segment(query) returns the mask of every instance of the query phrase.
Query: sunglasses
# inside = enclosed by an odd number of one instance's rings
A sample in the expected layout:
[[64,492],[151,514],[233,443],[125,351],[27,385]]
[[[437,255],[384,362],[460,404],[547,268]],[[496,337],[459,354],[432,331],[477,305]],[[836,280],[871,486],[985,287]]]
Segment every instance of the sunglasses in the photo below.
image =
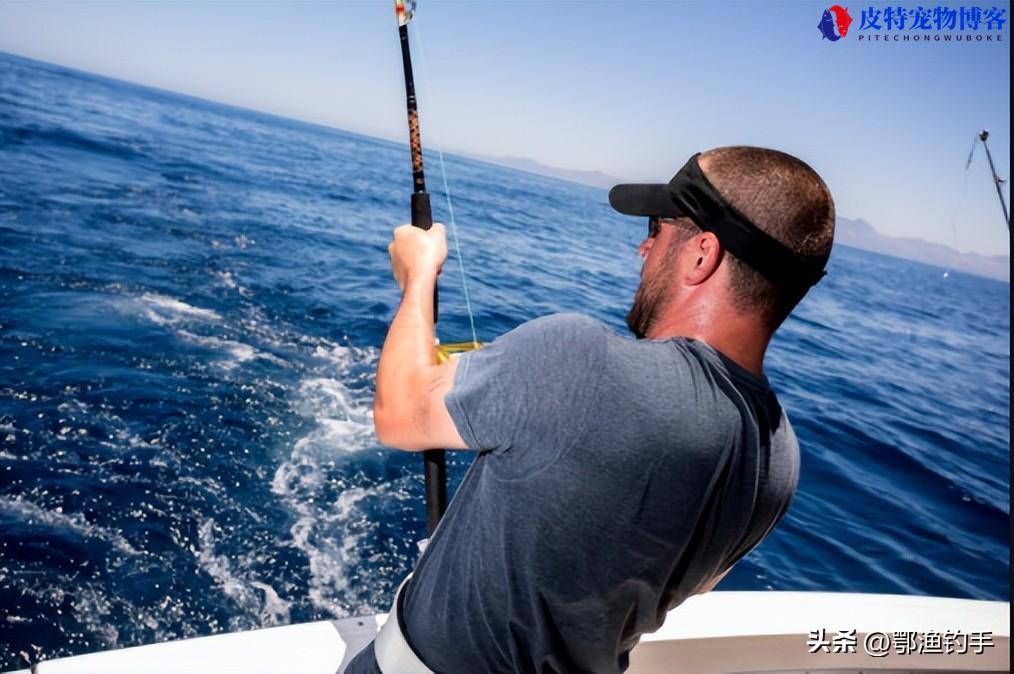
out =
[[667,223],[679,226],[690,227],[688,228],[694,229],[694,225],[685,221],[681,221],[675,218],[671,218],[655,216],[649,216],[648,221],[648,238],[654,238],[660,233],[662,223]]
[[648,238],[655,238],[659,234],[661,227],[661,218],[656,216],[649,216],[648,221]]
[[654,216],[649,216],[648,221],[648,234],[649,238],[655,238],[660,232],[662,223],[677,224],[677,220],[673,218]]

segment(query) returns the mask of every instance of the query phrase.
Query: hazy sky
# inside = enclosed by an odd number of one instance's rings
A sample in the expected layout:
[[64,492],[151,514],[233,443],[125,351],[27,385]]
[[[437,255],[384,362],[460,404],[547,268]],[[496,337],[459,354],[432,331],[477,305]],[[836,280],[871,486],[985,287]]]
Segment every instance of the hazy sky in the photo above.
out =
[[[871,3],[849,5],[854,22],[847,36],[834,43],[822,39],[817,27],[826,4],[811,2],[497,2],[421,0],[412,32],[424,145],[478,154],[527,157],[554,166],[601,171],[629,179],[666,181],[693,151],[729,144],[763,145],[794,153],[815,167],[830,185],[841,216],[866,219],[883,233],[927,239],[988,255],[1008,252],[1008,234],[981,146],[965,180],[965,161],[975,134],[986,127],[999,174],[1010,177],[1010,24],[991,42],[859,42],[861,14]],[[392,1],[311,3],[181,2],[0,2],[0,51],[398,141],[406,139],[403,79]],[[1010,3],[948,3],[948,7],[1001,7],[1010,15]],[[943,1],[900,5],[942,7]]]

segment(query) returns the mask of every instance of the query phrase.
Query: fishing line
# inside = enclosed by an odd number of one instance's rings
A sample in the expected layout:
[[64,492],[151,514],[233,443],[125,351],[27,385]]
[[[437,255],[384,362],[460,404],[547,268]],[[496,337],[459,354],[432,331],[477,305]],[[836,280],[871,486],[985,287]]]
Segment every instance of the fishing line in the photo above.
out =
[[[470,325],[473,343],[478,343],[477,332],[472,308],[459,236],[453,207],[443,153],[441,149],[437,148],[439,161],[443,182],[444,193],[447,203],[451,228],[461,279],[466,310]],[[414,32],[425,89],[427,93],[432,90],[429,79],[426,65],[425,52],[421,33],[417,25],[413,24],[408,27]]]
[[953,240],[955,250],[958,250],[958,236],[955,221],[964,203],[968,188],[968,174],[978,141],[978,135],[975,135],[966,161],[963,177],[963,188],[950,219],[950,225],[952,230]]
[[974,135],[973,138],[972,145],[967,158],[965,167],[966,173],[966,182],[967,180],[967,171],[970,165],[973,158],[976,147],[977,147],[978,135]]

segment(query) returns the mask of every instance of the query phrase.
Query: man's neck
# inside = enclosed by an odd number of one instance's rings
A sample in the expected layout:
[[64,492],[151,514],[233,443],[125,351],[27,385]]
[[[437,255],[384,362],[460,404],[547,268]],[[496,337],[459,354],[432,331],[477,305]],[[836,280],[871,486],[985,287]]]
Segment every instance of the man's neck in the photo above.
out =
[[651,339],[665,339],[675,337],[693,338],[704,342],[746,370],[758,376],[763,376],[763,361],[772,333],[762,327],[754,317],[722,308],[709,307],[705,305],[690,308],[686,310],[668,312],[654,323],[645,336]]

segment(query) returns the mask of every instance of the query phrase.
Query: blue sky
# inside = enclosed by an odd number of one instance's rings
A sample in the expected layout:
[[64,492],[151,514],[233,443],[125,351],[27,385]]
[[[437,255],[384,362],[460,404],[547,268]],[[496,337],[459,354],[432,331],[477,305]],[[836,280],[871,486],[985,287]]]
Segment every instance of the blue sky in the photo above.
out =
[[[976,132],[986,127],[999,174],[1010,177],[1010,28],[1004,24],[1001,42],[943,43],[859,42],[862,10],[883,3],[846,4],[854,20],[848,36],[834,43],[821,39],[817,26],[826,5],[814,2],[495,2],[422,0],[411,26],[424,142],[429,147],[486,155],[528,157],[549,165],[604,172],[632,180],[667,180],[693,151],[729,144],[763,145],[794,153],[814,166],[831,186],[841,216],[866,219],[884,234],[922,238],[985,254],[1007,254],[1008,234],[980,145],[965,181],[964,163]],[[31,3],[0,1],[0,50],[101,74],[398,141],[406,138],[403,84],[393,2],[185,2]],[[1002,7],[1010,16],[1010,3],[921,2],[925,7]]]

